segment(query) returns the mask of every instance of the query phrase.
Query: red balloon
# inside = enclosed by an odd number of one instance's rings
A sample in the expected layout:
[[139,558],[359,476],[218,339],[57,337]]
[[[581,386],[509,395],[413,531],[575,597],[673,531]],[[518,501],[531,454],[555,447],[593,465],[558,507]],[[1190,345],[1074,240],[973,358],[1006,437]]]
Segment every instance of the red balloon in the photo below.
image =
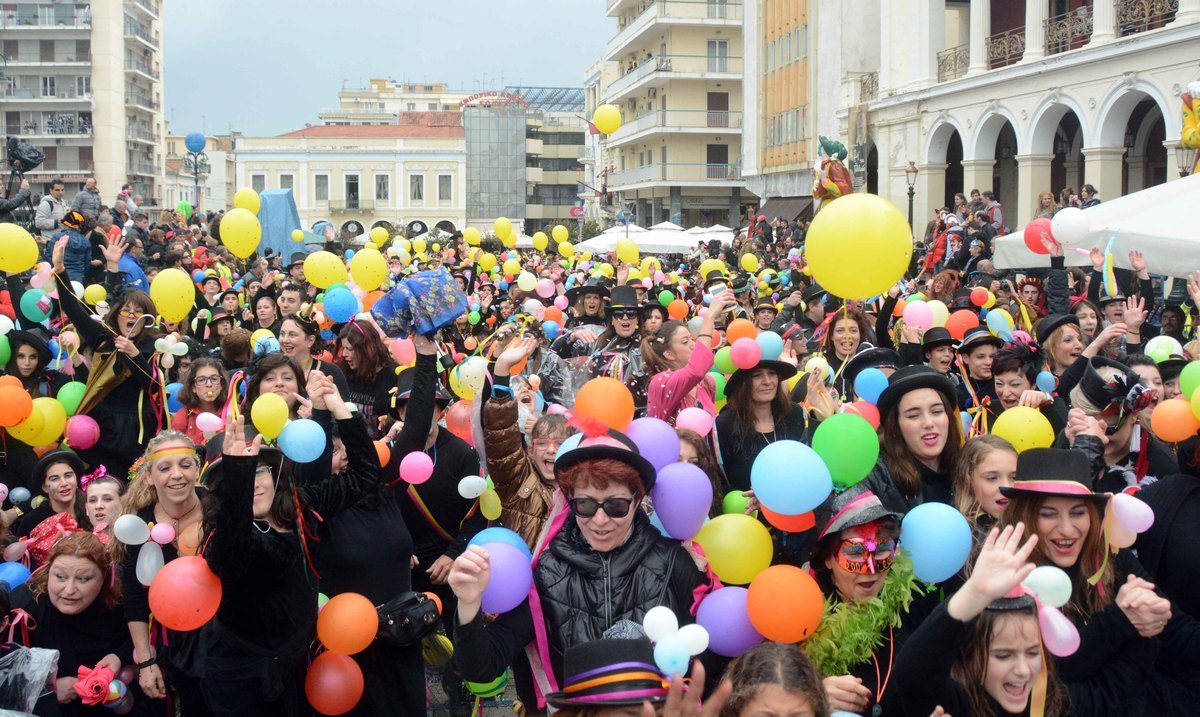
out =
[[305,679],[305,691],[310,704],[320,713],[326,715],[341,715],[352,709],[361,698],[364,687],[364,679],[361,669],[353,659],[347,655],[326,651],[317,657],[310,666]]
[[863,400],[857,400],[845,408],[847,412],[856,414],[867,420],[871,424],[874,429],[878,430],[880,425],[880,415],[878,409],[875,405]]
[[1031,221],[1024,229],[1024,240],[1028,248],[1035,253],[1043,255],[1049,254],[1049,250],[1042,244],[1042,236],[1044,233],[1047,238],[1052,238],[1051,227],[1051,220],[1047,218],[1039,218]]
[[812,511],[803,514],[791,515],[781,514],[770,510],[760,503],[759,509],[770,524],[780,530],[791,533],[799,533],[815,528],[815,517]]
[[450,406],[444,413],[447,428],[453,434],[468,443],[472,443],[471,420],[473,406],[471,401],[458,401]]
[[976,327],[980,324],[978,316],[973,310],[963,309],[952,313],[946,322],[945,327],[948,330],[952,337],[960,341],[964,338],[965,333],[968,329]]
[[987,302],[989,291],[983,287],[976,287],[970,291],[972,292],[970,298],[973,305],[980,307],[984,306]]
[[183,556],[170,561],[154,577],[149,590],[149,604],[154,617],[165,626],[175,631],[189,631],[197,629],[206,624],[215,614],[222,598],[222,585],[219,578],[212,572],[204,558],[195,556]]

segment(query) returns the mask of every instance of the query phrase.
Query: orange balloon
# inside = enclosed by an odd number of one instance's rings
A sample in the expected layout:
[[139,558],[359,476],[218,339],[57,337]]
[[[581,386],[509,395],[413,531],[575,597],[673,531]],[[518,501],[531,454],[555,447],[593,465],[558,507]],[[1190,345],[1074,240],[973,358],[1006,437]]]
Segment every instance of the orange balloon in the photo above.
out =
[[369,599],[357,593],[343,593],[331,598],[319,614],[317,625],[318,637],[328,650],[347,655],[354,654],[363,650],[374,640],[378,627],[378,613]]
[[739,318],[730,322],[726,330],[726,340],[731,344],[741,338],[755,339],[758,333],[757,329],[751,321]]
[[390,460],[391,454],[390,448],[383,440],[376,440],[374,443],[377,454],[379,465],[382,467],[386,466]]
[[450,406],[445,412],[446,426],[451,433],[468,443],[472,443],[471,425],[472,407],[472,401],[458,401]]
[[0,387],[9,386],[13,386],[19,388],[23,387],[20,381],[17,377],[10,375],[0,376]]
[[683,320],[688,315],[688,307],[686,302],[681,299],[675,299],[668,304],[667,309],[668,316],[672,319]]
[[424,594],[431,600],[434,602],[437,607],[438,613],[441,614],[443,609],[442,603],[439,597],[433,592],[425,592]]
[[812,511],[796,515],[788,515],[775,512],[760,504],[759,509],[770,525],[785,532],[794,533],[804,532],[815,527],[815,517]]
[[619,380],[609,377],[598,377],[590,380],[584,384],[577,394],[574,406],[574,414],[598,421],[609,428],[619,431],[624,431],[633,419],[635,407],[633,397],[629,389]]
[[59,448],[59,444],[55,443],[53,443],[40,446],[34,447],[34,453],[40,458],[51,451]]
[[193,556],[183,556],[167,562],[154,578],[151,584],[148,597],[151,610],[156,620],[168,628],[177,631],[193,631],[204,625],[215,615],[222,596],[222,585],[220,580],[211,570],[203,557]]
[[749,587],[747,599],[747,611],[752,624],[768,640],[787,643],[800,642],[813,633],[820,623],[824,607],[824,599],[816,581],[806,572],[791,565],[777,565],[765,569],[754,578]]
[[363,311],[369,311],[377,301],[383,297],[384,292],[377,290],[368,293],[363,299]]
[[978,316],[973,310],[959,310],[952,313],[945,323],[945,327],[954,338],[961,341],[964,337],[966,331],[980,325]]
[[563,314],[561,310],[554,306],[550,306],[545,309],[543,313],[543,321],[550,321],[561,324],[563,319]]
[[893,317],[899,318],[902,317],[907,301],[903,298],[899,298],[893,310]]
[[17,378],[11,376],[4,376],[3,379],[11,379],[0,384],[0,426],[7,427],[15,426],[28,419],[33,410],[33,399],[24,389]]
[[[364,679],[361,669],[353,659],[346,655],[327,651],[318,656],[311,664],[305,677],[305,693],[310,703],[317,712],[326,715],[341,715],[351,710],[361,698],[364,687]],[[327,609],[322,611],[321,616],[326,613]]]
[[201,524],[197,523],[191,528],[177,533],[176,542],[177,547],[180,553],[184,555],[195,555],[199,548],[201,537]]
[[1196,434],[1200,427],[1200,422],[1193,413],[1189,401],[1183,398],[1176,398],[1160,402],[1154,409],[1151,415],[1151,428],[1154,434],[1161,440],[1171,443],[1183,441]]

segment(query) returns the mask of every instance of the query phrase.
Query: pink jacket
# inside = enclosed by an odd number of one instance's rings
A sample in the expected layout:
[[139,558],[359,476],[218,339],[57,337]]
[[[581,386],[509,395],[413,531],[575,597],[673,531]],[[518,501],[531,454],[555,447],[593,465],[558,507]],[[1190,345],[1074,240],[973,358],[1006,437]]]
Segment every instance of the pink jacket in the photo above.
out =
[[647,416],[664,420],[673,425],[678,414],[682,409],[696,405],[715,416],[715,384],[707,374],[714,364],[714,354],[707,344],[697,341],[688,363],[680,369],[660,372],[651,378],[648,389]]

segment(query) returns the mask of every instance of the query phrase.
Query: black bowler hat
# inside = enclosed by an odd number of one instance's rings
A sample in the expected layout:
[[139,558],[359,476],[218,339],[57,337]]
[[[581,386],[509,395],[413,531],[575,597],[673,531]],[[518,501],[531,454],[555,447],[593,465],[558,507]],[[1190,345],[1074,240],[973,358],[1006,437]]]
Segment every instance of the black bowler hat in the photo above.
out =
[[760,360],[756,365],[748,369],[736,369],[729,377],[726,384],[726,395],[732,395],[738,386],[746,380],[754,370],[761,368],[769,369],[776,373],[781,384],[799,373],[797,367],[784,361],[774,360]]
[[569,302],[573,304],[586,293],[593,293],[598,295],[605,299],[609,298],[609,290],[599,283],[597,278],[588,279],[586,283],[578,284],[567,291],[566,296]]
[[1035,329],[1036,338],[1039,343],[1044,343],[1053,332],[1066,325],[1070,324],[1078,328],[1080,324],[1078,317],[1073,314],[1053,314],[1046,317],[1037,322]]
[[900,369],[889,378],[889,384],[880,395],[877,406],[882,417],[897,407],[900,400],[906,393],[923,388],[931,388],[942,394],[952,406],[957,402],[956,390],[951,380],[944,375],[925,365],[911,365]]
[[704,288],[706,292],[715,284],[722,284],[729,285],[729,280],[724,271],[719,269],[715,269],[708,272],[704,278]]
[[983,326],[977,326],[969,329],[964,333],[964,337],[957,349],[959,353],[968,353],[976,347],[989,344],[993,345],[998,349],[1003,346],[1003,341],[991,334],[990,330]]
[[641,306],[638,301],[636,289],[632,286],[622,285],[613,288],[611,292],[611,298],[609,309],[637,309]]
[[947,329],[943,327],[934,327],[929,329],[924,333],[922,341],[923,349],[931,349],[940,346],[954,346],[957,342]]
[[554,462],[554,471],[556,476],[561,472],[585,460],[610,458],[624,463],[632,467],[637,471],[642,482],[645,493],[649,494],[656,481],[656,468],[641,454],[636,445],[630,438],[615,430],[610,429],[606,432],[591,436],[580,434],[581,440],[572,448],[558,455]]
[[1031,448],[1022,452],[1018,457],[1016,483],[1011,487],[1001,487],[1001,493],[1007,497],[1029,496],[1079,498],[1103,504],[1107,501],[1108,495],[1094,493],[1087,485],[1092,479],[1091,463],[1086,454],[1075,449]]
[[563,665],[565,677],[561,691],[545,695],[550,706],[557,708],[576,706],[596,708],[640,705],[644,702],[660,703],[666,700],[669,688],[655,664],[652,645],[648,639],[604,639],[592,640],[568,646],[565,652]]
[[863,341],[859,346],[857,353],[846,362],[843,368],[843,377],[848,384],[852,386],[857,376],[864,370],[868,368],[882,368],[898,369],[903,363],[901,356],[895,350],[877,347]]

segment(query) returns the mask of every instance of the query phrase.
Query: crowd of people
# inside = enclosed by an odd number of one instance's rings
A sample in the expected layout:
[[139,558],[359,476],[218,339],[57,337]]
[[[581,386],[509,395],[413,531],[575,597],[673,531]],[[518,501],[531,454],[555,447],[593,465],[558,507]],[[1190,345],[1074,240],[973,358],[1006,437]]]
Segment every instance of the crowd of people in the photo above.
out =
[[[991,192],[962,194],[930,224],[926,249],[905,276],[873,300],[836,298],[806,271],[806,224],[753,215],[732,246],[702,244],[689,256],[584,255],[563,240],[533,251],[473,230],[386,239],[367,246],[384,254],[388,274],[376,285],[358,285],[353,248],[323,245],[349,267],[358,310],[335,322],[325,301],[336,287],[312,282],[308,251],[239,257],[221,240],[222,213],[163,212],[154,224],[126,192],[111,206],[95,193],[67,204],[53,181],[37,220],[43,265],[6,276],[0,403],[58,404],[72,422],[50,437],[0,404],[3,553],[1,605],[10,629],[0,648],[0,708],[22,710],[19,697],[33,695],[35,714],[95,714],[120,682],[125,713],[139,715],[302,715],[313,711],[320,605],[348,593],[381,608],[400,595],[425,595],[440,608],[439,631],[402,644],[381,635],[352,657],[362,685],[345,714],[418,715],[430,708],[425,672],[438,673],[451,715],[466,715],[511,683],[523,714],[720,716],[805,715],[1200,715],[1200,604],[1193,577],[1200,561],[1192,531],[1200,514],[1200,419],[1182,429],[1155,418],[1159,403],[1190,401],[1200,274],[1177,277],[1187,303],[1174,301],[1135,250],[1125,271],[1110,272],[1095,248],[1090,272],[1065,268],[1062,245],[1046,237],[1047,265],[1002,273],[990,261],[994,239],[1009,230]],[[680,625],[704,624],[705,602],[748,580],[724,580],[699,539],[672,537],[664,465],[694,465],[712,490],[703,517],[750,516],[771,539],[770,564],[803,570],[820,590],[816,630],[795,641],[756,639],[734,650],[714,631],[683,663],[666,661],[646,615],[666,607]],[[810,445],[822,423],[850,411],[877,428],[878,462],[850,486],[840,485],[805,516],[775,515],[755,492],[763,453],[781,441]],[[971,528],[970,556],[948,580],[918,578],[904,542],[905,516],[930,503],[952,507]],[[222,588],[215,616],[188,630],[155,618],[153,570],[200,555]],[[443,276],[451,313],[430,332],[399,336],[380,307]],[[276,396],[291,422],[314,421],[325,449],[305,462],[262,426],[256,407]],[[504,551],[475,537],[504,527],[531,568],[532,582],[504,609],[492,609]],[[597,403],[619,405],[667,430],[648,443],[633,425],[601,425],[579,400],[591,387],[620,385]],[[190,276],[191,311],[170,322],[150,296],[157,276],[171,268]],[[1045,418],[1054,435],[1032,448],[997,428],[1031,411]],[[1121,540],[1116,496],[1135,496],[1153,515],[1152,525]],[[1065,575],[1057,624],[1029,580],[1051,566]],[[31,647],[57,651],[57,670],[46,684],[20,685],[32,673]],[[115,526],[127,515],[168,537],[131,541]],[[937,301],[957,320],[921,321],[908,307]],[[774,350],[730,358],[745,337]],[[482,361],[486,381],[468,386],[467,366]],[[422,480],[407,478],[417,454],[430,466]],[[1075,634],[1076,650],[1057,650],[1064,634]],[[1012,324],[979,318],[1000,311]],[[1039,213],[1060,206],[1049,193]]]

